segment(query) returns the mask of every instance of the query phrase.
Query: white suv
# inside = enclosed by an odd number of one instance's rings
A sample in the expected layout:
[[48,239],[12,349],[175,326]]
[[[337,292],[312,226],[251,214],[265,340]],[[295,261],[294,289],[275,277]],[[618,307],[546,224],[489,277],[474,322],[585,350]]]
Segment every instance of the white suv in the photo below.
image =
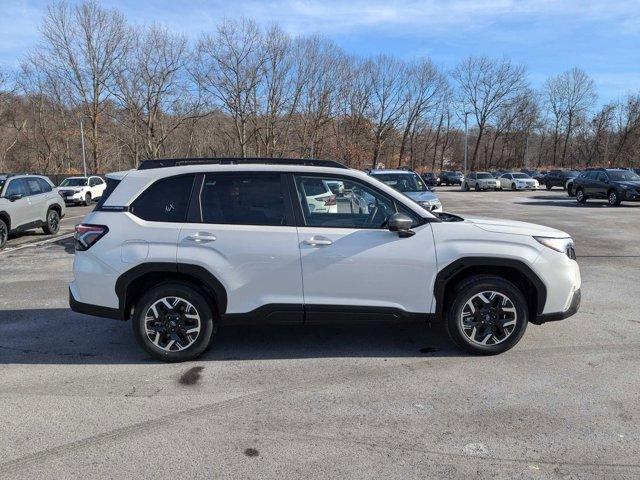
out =
[[68,177],[61,183],[58,190],[60,194],[67,203],[88,205],[101,197],[106,188],[106,182],[100,177],[94,175],[89,177]]
[[[154,357],[170,361],[194,359],[209,346],[217,325],[272,322],[297,324],[333,321],[385,320],[441,323],[456,344],[474,354],[497,354],[517,344],[529,322],[537,324],[568,317],[577,311],[580,299],[580,274],[571,238],[562,231],[522,222],[467,219],[448,214],[431,214],[403,194],[372,177],[330,161],[255,159],[146,161],[140,169],[108,175],[104,198],[76,229],[75,279],[70,285],[70,306],[79,313],[132,321],[134,334],[141,346]],[[352,202],[353,208],[318,212],[310,208],[308,199],[319,180],[369,199],[365,205]]]
[[0,175],[0,249],[4,248],[10,233],[42,228],[45,234],[51,235],[58,232],[61,218],[65,216],[65,206],[55,187],[47,177],[35,175]]

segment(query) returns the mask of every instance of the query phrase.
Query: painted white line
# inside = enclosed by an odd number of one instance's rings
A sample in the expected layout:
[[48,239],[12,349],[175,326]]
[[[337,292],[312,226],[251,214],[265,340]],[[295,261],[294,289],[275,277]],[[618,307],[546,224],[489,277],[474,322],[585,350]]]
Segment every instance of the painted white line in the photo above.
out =
[[0,252],[0,254],[5,253],[12,252],[26,248],[31,247],[41,246],[47,244],[73,237],[74,233],[75,232],[71,232],[66,234],[44,240],[37,242],[29,243],[21,245],[14,247],[6,248]]
[[62,221],[70,219],[81,218],[85,217],[86,215],[86,214],[84,215],[79,215],[70,217],[66,216],[62,219],[61,219]]

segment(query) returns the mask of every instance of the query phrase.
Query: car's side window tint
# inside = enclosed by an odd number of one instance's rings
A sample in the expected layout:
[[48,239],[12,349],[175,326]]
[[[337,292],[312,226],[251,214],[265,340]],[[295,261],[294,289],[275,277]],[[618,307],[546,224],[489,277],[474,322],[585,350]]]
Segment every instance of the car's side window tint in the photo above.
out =
[[43,192],[51,192],[52,190],[52,188],[50,184],[45,180],[41,178],[37,178],[37,180],[41,187]]
[[4,195],[7,197],[14,195],[19,195],[26,196],[28,195],[25,184],[23,179],[15,179],[10,181],[7,187]]
[[28,190],[28,194],[33,195],[44,193],[42,187],[37,178],[30,178],[26,179]]
[[598,181],[601,182],[606,182],[607,180],[607,176],[604,174],[600,174],[598,178]]
[[244,174],[206,174],[200,197],[201,214],[203,223],[216,224],[283,226],[287,225],[287,221],[281,174],[242,173]]
[[190,195],[193,185],[194,175],[183,175],[181,176],[171,177],[159,180],[147,188],[133,203],[130,210],[134,215],[147,221],[170,222],[185,222]]
[[296,186],[306,226],[322,227],[376,229],[385,228],[389,216],[396,212],[395,202],[385,195],[361,183],[342,178],[296,175]]

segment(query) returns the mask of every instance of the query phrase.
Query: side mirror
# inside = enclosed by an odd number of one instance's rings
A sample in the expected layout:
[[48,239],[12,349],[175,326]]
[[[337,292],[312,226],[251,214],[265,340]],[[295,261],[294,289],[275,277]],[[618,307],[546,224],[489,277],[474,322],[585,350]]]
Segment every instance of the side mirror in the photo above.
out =
[[13,194],[8,197],[8,199],[12,202],[13,202],[17,200],[22,198],[24,196],[21,194]]
[[411,218],[405,214],[399,213],[395,213],[389,217],[388,222],[388,230],[392,232],[398,232],[399,237],[403,238],[412,236],[416,233],[410,229],[413,222]]

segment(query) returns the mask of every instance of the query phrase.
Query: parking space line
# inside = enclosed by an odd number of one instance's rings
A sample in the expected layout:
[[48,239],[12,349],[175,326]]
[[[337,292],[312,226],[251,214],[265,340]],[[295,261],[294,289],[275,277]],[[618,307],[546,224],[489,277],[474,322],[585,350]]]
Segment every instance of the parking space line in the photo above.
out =
[[44,240],[37,242],[29,243],[21,245],[14,247],[7,248],[1,251],[0,250],[0,254],[5,253],[13,252],[24,248],[40,246],[69,238],[73,237],[74,233],[75,232],[71,232],[66,234]]

